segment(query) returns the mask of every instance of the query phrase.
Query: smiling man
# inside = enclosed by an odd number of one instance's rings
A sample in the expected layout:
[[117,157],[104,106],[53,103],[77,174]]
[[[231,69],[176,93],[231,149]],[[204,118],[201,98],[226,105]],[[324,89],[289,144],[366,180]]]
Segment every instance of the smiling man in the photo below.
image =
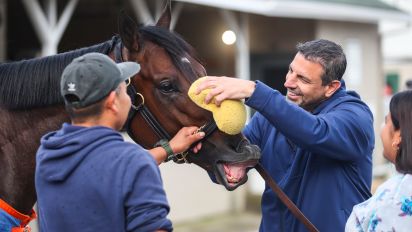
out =
[[[208,77],[199,85],[197,93],[209,88],[210,92],[205,98],[205,102],[214,101],[218,106],[224,99],[246,99],[245,103],[257,111],[243,131],[250,141],[260,147],[262,151],[261,163],[291,199],[320,231],[344,231],[344,226],[353,206],[369,198],[372,174],[372,153],[374,146],[373,119],[371,111],[355,92],[346,90],[342,77],[346,68],[346,58],[341,46],[329,40],[316,40],[298,44],[297,53],[290,65],[284,86],[288,89],[286,98],[278,91],[271,88],[259,81],[251,81],[225,77]],[[262,219],[259,231],[307,231],[304,227],[286,208],[267,185],[262,197]]]

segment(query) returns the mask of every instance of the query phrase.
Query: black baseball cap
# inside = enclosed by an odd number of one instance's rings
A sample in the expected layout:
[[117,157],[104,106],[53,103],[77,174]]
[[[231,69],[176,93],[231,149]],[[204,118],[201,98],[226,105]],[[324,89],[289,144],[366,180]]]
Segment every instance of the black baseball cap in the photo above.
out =
[[140,65],[134,62],[123,62],[117,64],[106,55],[99,53],[88,53],[75,59],[64,69],[61,80],[61,94],[65,100],[65,104],[77,108],[84,108],[101,100],[105,97],[109,95],[109,93],[117,88],[120,83],[132,77],[140,71]]

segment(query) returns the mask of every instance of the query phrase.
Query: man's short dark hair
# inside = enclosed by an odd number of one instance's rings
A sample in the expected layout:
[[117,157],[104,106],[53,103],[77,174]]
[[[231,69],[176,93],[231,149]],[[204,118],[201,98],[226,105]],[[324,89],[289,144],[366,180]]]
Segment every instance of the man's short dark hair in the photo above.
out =
[[324,70],[322,77],[322,85],[326,85],[335,80],[341,80],[346,69],[347,62],[346,57],[341,46],[331,41],[323,39],[318,39],[320,40],[315,40],[297,44],[296,48],[298,53],[302,54],[306,59],[321,64]]
[[406,81],[406,85],[407,89],[412,89],[412,79]]

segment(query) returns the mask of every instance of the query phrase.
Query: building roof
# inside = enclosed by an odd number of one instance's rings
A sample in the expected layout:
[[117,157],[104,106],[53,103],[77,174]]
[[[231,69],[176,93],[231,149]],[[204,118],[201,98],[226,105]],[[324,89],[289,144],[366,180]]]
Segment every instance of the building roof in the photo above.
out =
[[330,3],[345,4],[355,6],[359,6],[373,8],[382,9],[386,10],[402,12],[403,11],[393,6],[381,1],[377,0],[305,0],[308,1],[323,2]]
[[[382,23],[380,26],[380,30],[382,37],[382,50],[386,63],[412,63],[412,46],[410,46],[412,39],[412,24],[409,22],[403,22],[401,23]],[[408,12],[412,15],[412,0],[384,0]]]
[[360,22],[377,23],[382,20],[399,21],[412,21],[411,15],[399,9],[378,0],[229,0],[174,0],[176,1],[209,6],[224,9],[255,14],[263,15],[271,17],[300,18],[327,20],[345,21],[350,22]]

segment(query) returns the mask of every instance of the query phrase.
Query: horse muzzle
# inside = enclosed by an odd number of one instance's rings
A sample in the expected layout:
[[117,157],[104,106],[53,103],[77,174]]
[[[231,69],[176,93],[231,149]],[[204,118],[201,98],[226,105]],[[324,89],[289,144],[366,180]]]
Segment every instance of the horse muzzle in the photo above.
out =
[[188,156],[188,161],[192,162],[208,171],[209,174],[214,176],[217,182],[222,185],[228,190],[231,191],[244,184],[248,180],[247,171],[255,166],[259,160],[261,155],[260,149],[255,145],[253,145],[240,134],[234,137],[230,144],[237,144],[234,146],[228,146],[228,143],[225,143],[226,146],[214,143],[209,140],[205,140],[199,154]]
[[227,190],[231,191],[244,184],[248,179],[247,173],[249,169],[253,168],[259,160],[261,155],[260,149],[255,145],[251,145],[247,140],[243,140],[241,144],[236,151],[236,153],[229,156],[225,156],[220,160],[217,161],[215,165],[214,172],[217,181],[224,186]]

